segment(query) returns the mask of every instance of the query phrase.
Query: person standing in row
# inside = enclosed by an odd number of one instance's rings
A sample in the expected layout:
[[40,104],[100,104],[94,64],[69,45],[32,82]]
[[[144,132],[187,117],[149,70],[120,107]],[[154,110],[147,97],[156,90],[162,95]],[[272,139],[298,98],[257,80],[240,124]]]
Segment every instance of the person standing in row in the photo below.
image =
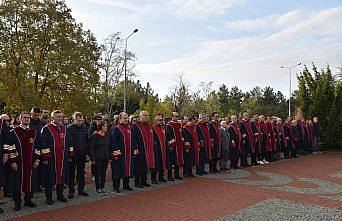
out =
[[229,157],[229,153],[230,135],[228,129],[227,122],[225,121],[221,121],[220,125],[221,125],[220,129],[221,143],[221,152],[220,169],[221,171],[225,171],[228,170],[227,165],[227,164]]
[[210,136],[211,154],[211,158],[212,158],[209,162],[210,173],[215,173],[219,172],[217,168],[217,163],[221,156],[221,137],[219,127],[220,127],[219,124],[218,120],[219,116],[217,112],[213,112],[211,116],[211,120],[208,125],[209,129]]
[[194,164],[198,165],[199,159],[198,139],[196,131],[195,119],[192,117],[188,117],[189,120],[186,125],[183,126],[184,147],[184,163],[183,174],[185,178],[190,177],[194,177],[192,170]]
[[[166,180],[164,177],[164,173],[168,168],[169,163],[168,162],[168,154],[169,152],[166,137],[165,131],[165,127],[163,125],[163,117],[160,113],[155,116],[153,127],[154,142],[155,158],[157,159],[156,163],[156,167],[151,173],[151,177],[152,183],[156,184],[159,182],[166,182]],[[158,181],[157,180],[157,174],[158,176]]]
[[196,130],[198,138],[199,146],[199,164],[196,169],[196,175],[202,176],[207,174],[209,173],[205,171],[205,165],[207,158],[208,160],[212,159],[211,154],[210,134],[207,122],[207,116],[204,114],[199,114],[199,119],[196,125]]
[[9,144],[12,145],[11,152],[9,152],[9,158],[7,163],[11,165],[10,178],[10,185],[13,186],[13,199],[15,203],[14,210],[19,211],[21,208],[21,196],[22,192],[26,194],[24,198],[25,202],[24,205],[28,207],[36,207],[36,204],[32,202],[33,194],[33,188],[32,184],[35,177],[33,175],[33,170],[37,168],[39,164],[40,160],[40,152],[36,137],[40,133],[30,126],[30,113],[26,112],[21,113],[19,119],[21,124],[10,132]]
[[106,175],[110,153],[110,138],[108,135],[107,123],[101,120],[98,124],[98,128],[93,134],[90,139],[90,151],[91,161],[95,168],[95,178],[96,194],[99,195],[104,195],[108,194],[105,188]]
[[[175,179],[173,178],[181,180],[182,178],[179,171],[180,167],[183,166],[184,161],[183,156],[183,145],[182,130],[182,126],[180,122],[178,122],[179,118],[179,114],[177,112],[173,112],[171,121],[166,125],[166,133],[170,155],[170,163],[168,173],[168,180],[172,181]],[[174,177],[172,174],[172,168],[174,168]]]
[[240,149],[241,135],[239,127],[237,120],[237,116],[233,115],[231,117],[231,122],[228,130],[230,137],[229,155],[230,157],[230,168],[234,169],[239,169],[238,165],[238,161],[240,152]]
[[137,149],[138,153],[135,158],[134,161],[135,186],[139,188],[150,187],[150,185],[147,181],[147,173],[149,169],[152,170],[155,168],[154,145],[153,134],[152,126],[149,123],[149,113],[146,111],[141,111],[139,115],[140,119],[136,123],[132,125],[133,141],[134,148]]
[[86,160],[86,156],[89,149],[88,142],[88,132],[86,126],[82,123],[84,122],[84,118],[83,114],[79,112],[75,112],[72,117],[73,123],[68,126],[72,140],[75,154],[73,158],[69,161],[69,193],[68,198],[73,200],[74,196],[75,190],[74,184],[75,186],[75,175],[77,170],[76,178],[78,182],[78,195],[85,196],[90,195],[84,190],[85,186],[85,178],[84,173]]
[[57,200],[63,202],[67,202],[67,200],[63,194],[63,186],[68,184],[69,161],[73,155],[73,151],[72,140],[69,131],[66,126],[62,125],[63,121],[63,115],[61,111],[56,110],[51,113],[52,122],[43,127],[41,133],[41,139],[42,157],[44,167],[46,167],[47,174],[46,175],[46,189],[45,187],[46,203],[51,206],[54,203],[52,197],[52,189],[55,184],[56,186],[57,196]]
[[118,125],[112,128],[110,132],[110,143],[112,159],[112,172],[113,188],[115,193],[120,193],[120,180],[123,179],[123,189],[130,191],[133,189],[129,185],[129,179],[134,177],[134,156],[138,154],[137,149],[134,148],[133,139],[129,122],[128,114],[124,112],[120,112],[118,120]]

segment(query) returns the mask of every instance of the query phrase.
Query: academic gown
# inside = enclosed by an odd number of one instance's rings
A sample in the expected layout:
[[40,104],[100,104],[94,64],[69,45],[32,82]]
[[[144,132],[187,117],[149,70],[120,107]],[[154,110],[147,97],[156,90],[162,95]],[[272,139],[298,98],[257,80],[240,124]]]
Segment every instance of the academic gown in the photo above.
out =
[[251,123],[251,127],[254,135],[255,153],[260,154],[258,155],[262,154],[262,136],[261,132],[262,134],[259,124],[259,122],[255,121]]
[[58,126],[52,123],[50,123],[42,128],[41,135],[41,150],[42,160],[48,160],[48,180],[51,185],[64,184],[68,184],[69,162],[69,158],[73,157],[74,153],[72,143],[72,139],[70,135],[69,131],[65,125],[59,125],[59,131]]
[[6,153],[6,148],[4,148],[4,145],[8,142],[9,136],[9,129],[6,124],[1,118],[0,120],[0,187],[1,187],[5,184],[4,175],[3,155],[6,154],[8,154],[8,152]]
[[212,155],[210,139],[210,134],[209,129],[207,123],[203,122],[198,122],[196,125],[196,130],[198,138],[199,146],[199,162],[200,164],[204,164],[208,158],[208,160],[211,160],[212,158],[211,153]]
[[134,168],[135,172],[147,172],[149,168],[150,169],[154,169],[155,167],[154,147],[153,130],[151,125],[149,124],[143,124],[142,122],[138,121],[136,123],[132,125],[133,143],[134,147],[138,152],[134,160]]
[[33,192],[32,184],[36,178],[33,174],[33,165],[36,159],[40,159],[40,152],[39,147],[37,141],[37,136],[38,132],[33,128],[29,128],[27,129],[21,126],[19,126],[10,131],[10,144],[13,148],[13,152],[9,154],[9,164],[13,163],[17,163],[18,170],[16,171],[10,170],[10,185],[14,187],[18,192],[22,192],[26,193]]
[[221,158],[221,136],[218,122],[217,122],[213,120],[207,125],[209,125],[210,141],[212,147],[211,150],[211,155],[213,160],[216,160]]
[[250,123],[251,122],[242,120],[240,124],[240,129],[241,135],[246,134],[246,137],[242,137],[242,147],[241,147],[245,152],[246,150],[246,154],[251,154],[255,152],[254,134]]
[[262,154],[266,154],[264,153],[272,151],[272,147],[270,143],[271,143],[270,141],[270,137],[268,129],[265,123],[263,122],[261,122],[259,123],[261,131],[262,135],[261,133],[261,138]]
[[194,123],[190,125],[186,124],[183,128],[184,146],[184,165],[186,168],[190,168],[195,165],[199,165],[199,154],[198,143],[198,139],[196,131],[196,127]]
[[183,145],[182,130],[182,126],[179,122],[170,121],[166,126],[166,131],[169,149],[171,152],[171,163],[174,165],[179,166],[183,166],[184,162],[183,155]]
[[117,180],[123,178],[129,178],[134,177],[134,157],[137,153],[137,149],[134,148],[133,143],[133,139],[130,125],[122,125],[120,124],[111,128],[110,133],[110,137],[111,157],[118,157],[118,160],[112,159],[112,179]]
[[156,169],[161,170],[161,169],[165,170],[170,168],[168,166],[169,164],[169,158],[168,154],[169,152],[166,137],[165,127],[162,125],[156,125],[156,124],[151,127],[153,127],[154,145],[155,156],[156,162]]

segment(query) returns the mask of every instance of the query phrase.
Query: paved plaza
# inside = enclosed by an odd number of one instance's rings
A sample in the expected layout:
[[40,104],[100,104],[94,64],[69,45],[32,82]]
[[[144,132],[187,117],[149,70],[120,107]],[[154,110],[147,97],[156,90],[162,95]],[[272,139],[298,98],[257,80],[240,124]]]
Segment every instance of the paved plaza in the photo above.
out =
[[[15,212],[11,208],[14,204],[7,199],[3,200],[2,206],[6,210],[4,214],[0,215],[0,220],[42,221],[53,220],[60,221],[79,220],[86,221],[115,220],[165,220],[169,221],[190,220],[264,220],[311,220],[325,220],[334,221],[342,220],[342,153],[324,153],[319,155],[312,155],[295,159],[284,160],[263,166],[225,172],[220,174],[186,179],[182,181],[170,182],[131,192],[123,192],[119,194],[111,193],[106,196],[95,196],[93,184],[87,172],[87,178],[89,197],[83,197],[79,196],[65,204],[57,202],[52,206],[45,205],[42,193],[35,196],[34,201],[38,203],[38,208],[30,209],[24,207],[20,212]],[[111,190],[112,184],[108,181],[106,190]]]

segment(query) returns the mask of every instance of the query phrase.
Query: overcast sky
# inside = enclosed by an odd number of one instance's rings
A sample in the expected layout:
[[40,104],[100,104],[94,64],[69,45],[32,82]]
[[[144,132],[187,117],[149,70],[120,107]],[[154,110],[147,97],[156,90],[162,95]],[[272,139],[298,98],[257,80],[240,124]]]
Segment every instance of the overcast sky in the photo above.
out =
[[[202,0],[66,0],[67,5],[72,9],[72,13],[76,20],[92,31],[101,43],[111,33],[120,31],[124,37],[130,34],[137,27],[140,31],[129,39],[128,49],[136,53],[138,78],[144,82],[150,82],[155,91],[163,97],[175,83],[176,74],[182,73],[194,92],[200,82],[214,81],[214,90],[221,84],[225,83],[229,87],[236,85],[244,91],[248,90],[257,85],[263,87],[269,85],[288,96],[289,73],[279,66],[290,66],[299,62],[309,65],[313,62],[321,67],[329,63],[334,71],[342,65],[342,0]],[[294,74],[300,71],[301,67],[293,69]],[[295,75],[292,82],[297,86]]]

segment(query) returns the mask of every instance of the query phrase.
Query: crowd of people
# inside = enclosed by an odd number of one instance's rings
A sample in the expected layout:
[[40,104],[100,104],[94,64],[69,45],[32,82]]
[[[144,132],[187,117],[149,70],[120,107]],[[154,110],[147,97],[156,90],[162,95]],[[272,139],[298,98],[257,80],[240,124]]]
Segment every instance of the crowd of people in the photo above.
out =
[[[149,122],[150,117],[148,111],[141,111],[138,117],[123,112],[113,117],[112,122],[107,115],[97,114],[93,116],[91,124],[87,123],[83,114],[77,111],[73,114],[71,120],[58,110],[52,111],[51,116],[48,111],[35,107],[29,112],[24,112],[10,120],[9,116],[5,114],[0,115],[0,186],[4,186],[4,196],[13,197],[14,203],[14,210],[19,211],[22,205],[22,195],[24,195],[24,205],[28,207],[34,207],[38,206],[32,201],[34,191],[45,191],[46,203],[50,205],[55,204],[52,195],[56,189],[57,200],[61,202],[67,202],[75,197],[75,188],[77,184],[78,195],[85,197],[89,195],[85,190],[85,168],[86,162],[91,162],[91,172],[94,178],[96,194],[103,195],[108,194],[105,187],[107,168],[110,163],[113,191],[119,193],[122,179],[123,190],[132,191],[129,180],[134,179],[134,188],[144,188],[152,186],[147,179],[149,170],[151,183],[156,185],[160,182],[171,182],[177,179],[199,176],[204,176],[209,173],[213,174],[232,169],[233,170],[251,166],[260,166],[283,159],[292,158],[311,153],[319,153],[320,128],[317,117],[304,121],[301,117],[282,119],[274,116],[254,115],[251,119],[246,112],[239,116],[233,115],[229,118],[220,118],[218,113],[214,112],[209,116],[202,114],[195,116],[185,116],[181,118],[177,112],[173,112],[171,117],[165,117],[161,114],[153,115],[154,123]],[[63,192],[67,185],[69,194],[65,197]],[[0,213],[4,212],[0,207]]]

